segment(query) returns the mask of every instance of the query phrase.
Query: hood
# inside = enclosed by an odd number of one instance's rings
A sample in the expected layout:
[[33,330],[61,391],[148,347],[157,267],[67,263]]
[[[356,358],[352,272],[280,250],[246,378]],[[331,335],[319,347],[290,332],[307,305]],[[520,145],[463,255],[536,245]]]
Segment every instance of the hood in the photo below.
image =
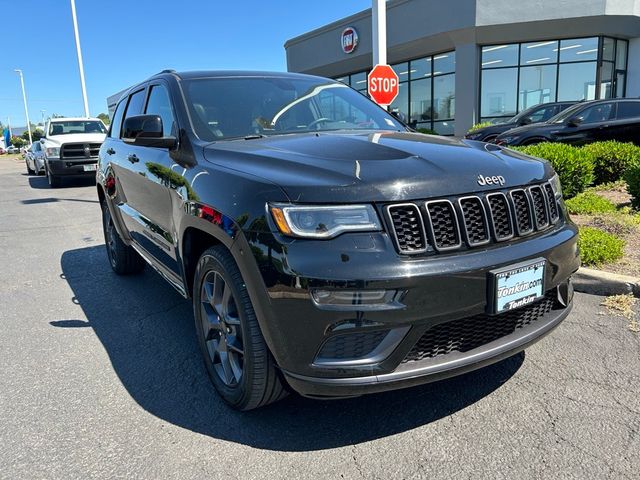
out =
[[513,136],[521,135],[526,134],[533,131],[540,131],[556,130],[563,126],[560,124],[549,124],[544,122],[542,123],[535,123],[519,127],[513,128],[503,133],[500,137]]
[[49,146],[59,146],[63,144],[74,143],[103,143],[107,135],[103,133],[86,133],[82,134],[69,134],[50,136],[45,137],[45,143]]
[[494,145],[415,133],[386,132],[350,132],[283,135],[259,139],[222,141],[206,146],[204,154],[207,160],[218,165],[262,178],[280,186],[293,202],[330,203],[414,200],[502,188],[498,186],[481,186],[478,182],[479,174],[485,177],[500,176],[505,179],[505,187],[522,185],[541,180],[550,174],[550,167],[544,162]]

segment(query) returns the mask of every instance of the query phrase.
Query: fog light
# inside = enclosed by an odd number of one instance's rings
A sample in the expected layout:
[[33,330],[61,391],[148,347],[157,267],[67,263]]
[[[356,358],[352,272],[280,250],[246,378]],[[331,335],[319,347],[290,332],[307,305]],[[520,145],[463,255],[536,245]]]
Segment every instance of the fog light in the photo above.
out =
[[330,290],[314,289],[310,291],[312,300],[317,307],[321,309],[334,310],[383,310],[401,308],[404,306],[398,302],[401,293],[396,290]]

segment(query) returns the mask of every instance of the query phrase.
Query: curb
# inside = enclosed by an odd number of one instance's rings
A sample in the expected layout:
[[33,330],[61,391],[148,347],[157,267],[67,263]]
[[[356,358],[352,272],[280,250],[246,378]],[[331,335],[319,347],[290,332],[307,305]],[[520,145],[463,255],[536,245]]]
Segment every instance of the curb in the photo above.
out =
[[582,267],[572,276],[572,281],[575,291],[597,295],[619,295],[632,293],[635,297],[640,297],[640,278],[612,273]]

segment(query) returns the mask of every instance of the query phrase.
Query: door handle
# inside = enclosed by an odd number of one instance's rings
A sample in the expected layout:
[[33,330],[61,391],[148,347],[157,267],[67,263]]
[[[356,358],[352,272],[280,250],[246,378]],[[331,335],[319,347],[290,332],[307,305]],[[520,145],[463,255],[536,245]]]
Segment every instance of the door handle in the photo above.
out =
[[112,148],[110,148],[106,150],[106,152],[108,155],[112,155],[116,153],[114,149]]
[[132,163],[136,163],[140,160],[139,159],[135,154],[131,154],[126,158]]

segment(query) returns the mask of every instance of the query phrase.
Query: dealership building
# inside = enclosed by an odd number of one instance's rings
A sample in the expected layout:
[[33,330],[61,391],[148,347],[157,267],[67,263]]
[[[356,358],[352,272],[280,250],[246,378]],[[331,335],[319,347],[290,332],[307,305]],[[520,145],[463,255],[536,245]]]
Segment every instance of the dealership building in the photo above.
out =
[[[400,79],[399,95],[390,107],[400,111],[414,128],[432,129],[442,134],[463,135],[475,122],[508,118],[529,107],[545,102],[631,97],[640,97],[640,0],[531,0],[527,2],[508,0],[391,0],[387,2],[387,25],[388,61]],[[285,44],[288,70],[335,78],[364,93],[367,88],[366,74],[372,67],[372,25],[371,10],[366,10],[289,40]]]

